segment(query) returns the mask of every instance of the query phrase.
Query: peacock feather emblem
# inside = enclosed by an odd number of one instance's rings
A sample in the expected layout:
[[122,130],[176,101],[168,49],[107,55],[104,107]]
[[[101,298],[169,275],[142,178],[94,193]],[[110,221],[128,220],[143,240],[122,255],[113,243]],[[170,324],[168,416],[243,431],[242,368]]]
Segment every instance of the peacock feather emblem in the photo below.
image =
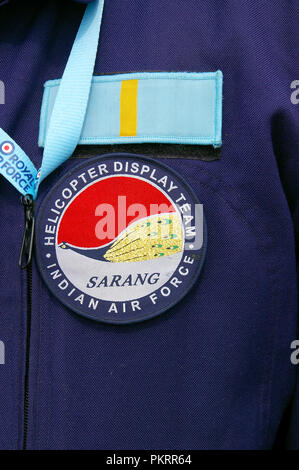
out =
[[157,216],[151,216],[141,221],[132,227],[129,226],[118,238],[107,251],[103,257],[110,262],[133,262],[164,257],[182,251],[182,231],[180,217],[175,213],[169,213]]
[[95,249],[88,249],[82,250],[78,248],[71,247],[65,242],[61,243],[60,247],[64,249],[71,248],[75,251],[95,259],[101,259],[110,263],[131,262],[135,262],[163,258],[182,251],[183,247],[183,234],[180,216],[176,213],[163,213],[165,214],[154,215],[144,218],[132,225],[130,225],[108,246]]

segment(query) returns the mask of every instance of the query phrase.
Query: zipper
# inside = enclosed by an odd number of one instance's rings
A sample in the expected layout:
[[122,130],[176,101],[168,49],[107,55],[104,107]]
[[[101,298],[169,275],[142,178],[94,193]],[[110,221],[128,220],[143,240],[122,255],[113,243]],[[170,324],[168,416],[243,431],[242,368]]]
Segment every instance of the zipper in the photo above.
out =
[[34,212],[34,202],[31,195],[26,195],[21,197],[21,203],[23,204],[24,210],[25,225],[23,238],[19,261],[19,267],[22,269],[26,269],[26,280],[27,286],[26,293],[27,297],[26,320],[26,341],[25,364],[24,387],[24,398],[23,405],[24,409],[23,416],[23,450],[26,450],[27,446],[29,411],[29,379],[30,357],[31,322],[32,312],[32,255],[35,223]]
[[29,409],[29,377],[30,355],[30,349],[31,327],[31,320],[32,298],[32,266],[31,262],[26,268],[27,274],[27,307],[26,338],[25,368],[24,387],[24,400],[23,405],[24,409],[23,424],[23,450],[26,450],[27,446],[28,425]]
[[32,195],[26,194],[25,196],[21,196],[21,202],[24,208],[25,227],[24,232],[21,250],[19,260],[19,266],[22,270],[26,268],[30,265],[32,258],[33,245],[34,235],[35,222],[34,213],[34,203]]

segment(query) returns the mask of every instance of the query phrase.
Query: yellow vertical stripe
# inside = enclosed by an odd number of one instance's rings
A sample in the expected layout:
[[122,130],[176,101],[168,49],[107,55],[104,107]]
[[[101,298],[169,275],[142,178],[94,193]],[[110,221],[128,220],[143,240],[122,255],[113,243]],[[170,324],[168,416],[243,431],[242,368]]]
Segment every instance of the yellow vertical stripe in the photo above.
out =
[[121,84],[120,105],[120,136],[136,136],[137,132],[137,102],[138,80],[123,80]]

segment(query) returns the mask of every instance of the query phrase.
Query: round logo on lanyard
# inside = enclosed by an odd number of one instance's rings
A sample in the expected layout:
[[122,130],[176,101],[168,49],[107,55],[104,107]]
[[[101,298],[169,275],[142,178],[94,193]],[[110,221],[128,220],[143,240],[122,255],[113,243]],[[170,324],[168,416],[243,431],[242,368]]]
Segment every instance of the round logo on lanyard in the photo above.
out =
[[52,293],[71,310],[90,319],[109,323],[122,324],[142,321],[158,315],[173,306],[185,296],[196,280],[203,264],[206,247],[206,230],[202,206],[188,184],[170,168],[156,160],[129,154],[111,154],[87,160],[63,176],[48,194],[39,210],[36,231],[36,254],[42,276]]

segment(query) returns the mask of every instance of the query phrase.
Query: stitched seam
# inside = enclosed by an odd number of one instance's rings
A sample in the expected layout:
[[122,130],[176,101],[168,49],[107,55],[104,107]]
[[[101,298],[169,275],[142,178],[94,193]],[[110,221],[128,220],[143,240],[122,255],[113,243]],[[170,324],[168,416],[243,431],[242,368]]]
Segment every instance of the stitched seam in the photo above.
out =
[[[92,79],[92,83],[103,83],[120,82],[124,80],[128,77],[128,79],[149,80],[164,79],[171,80],[217,80],[217,72],[213,72],[209,73],[201,72],[198,73],[194,72],[169,72],[169,75],[164,75],[168,72],[161,72],[161,76],[159,73],[145,76],[146,72],[142,72],[144,73],[120,74],[113,75],[107,76],[94,76]],[[56,79],[52,80],[45,81],[44,87],[46,88],[58,86],[61,82],[61,79]]]
[[[128,79],[149,80],[179,80],[177,81],[185,80],[198,81],[207,80],[216,81],[216,77],[200,77],[200,75],[197,77],[143,77],[138,77],[133,75]],[[92,83],[100,84],[104,83],[121,82],[127,79],[123,78],[119,79],[114,79],[96,80],[97,77],[96,77],[92,79]],[[57,79],[57,81],[55,80],[54,79],[52,83],[49,82],[44,84],[44,87],[47,88],[56,87],[60,85],[61,81],[61,79]]]
[[38,304],[37,310],[39,315],[39,331],[38,340],[39,342],[37,346],[38,348],[38,352],[37,377],[36,388],[37,392],[36,399],[36,430],[37,448],[40,449],[40,408],[39,397],[41,396],[40,389],[40,382],[41,364],[41,360],[42,330],[41,303],[40,301],[41,297],[41,282],[38,276],[37,282],[38,296],[36,297]]
[[217,106],[218,100],[217,102],[218,88],[218,82],[216,78],[215,83],[215,97],[214,114],[214,143],[216,143],[217,137]]
[[183,136],[165,135],[167,136],[161,135],[163,136],[145,135],[137,135],[139,136],[135,136],[119,137],[118,136],[112,137],[103,137],[99,136],[85,137],[81,138],[79,142],[82,141],[95,139],[100,140],[110,140],[114,139],[123,140],[132,140],[148,138],[149,139],[173,139],[184,140],[186,139],[196,141],[200,140],[205,141],[209,141],[214,142],[214,136],[205,137]]
[[[48,375],[48,383],[50,382],[51,385],[47,386],[48,396],[49,397],[47,405],[47,425],[46,436],[47,434],[46,442],[47,444],[46,449],[50,449],[50,444],[49,446],[50,440],[50,403],[52,403],[53,397],[52,376],[52,366],[47,370],[50,370],[51,375],[50,379]],[[48,315],[49,321],[49,350],[51,353],[54,349],[54,345],[53,338],[54,338],[53,331],[53,317],[51,313],[51,309],[49,309],[49,317]]]
[[23,313],[25,310],[25,295],[23,287],[25,282],[24,273],[20,271],[20,278],[19,276],[20,284],[20,305],[19,316],[20,314],[19,321],[20,326],[19,345],[19,349],[20,353],[18,359],[21,363],[20,372],[18,377],[17,386],[21,391],[21,395],[20,402],[22,405],[18,407],[19,412],[18,413],[18,423],[16,424],[17,430],[16,434],[18,437],[17,441],[18,441],[17,447],[22,448],[23,434],[23,429],[24,425],[23,420],[23,398],[24,400],[23,391],[23,374],[24,370],[23,366],[25,362],[23,355],[24,350],[23,345],[23,340],[25,336],[24,323],[24,317]]
[[215,115],[215,145],[221,145],[222,141],[221,129],[222,127],[222,94],[223,80],[223,76],[221,71],[218,71],[217,74],[216,96]]

